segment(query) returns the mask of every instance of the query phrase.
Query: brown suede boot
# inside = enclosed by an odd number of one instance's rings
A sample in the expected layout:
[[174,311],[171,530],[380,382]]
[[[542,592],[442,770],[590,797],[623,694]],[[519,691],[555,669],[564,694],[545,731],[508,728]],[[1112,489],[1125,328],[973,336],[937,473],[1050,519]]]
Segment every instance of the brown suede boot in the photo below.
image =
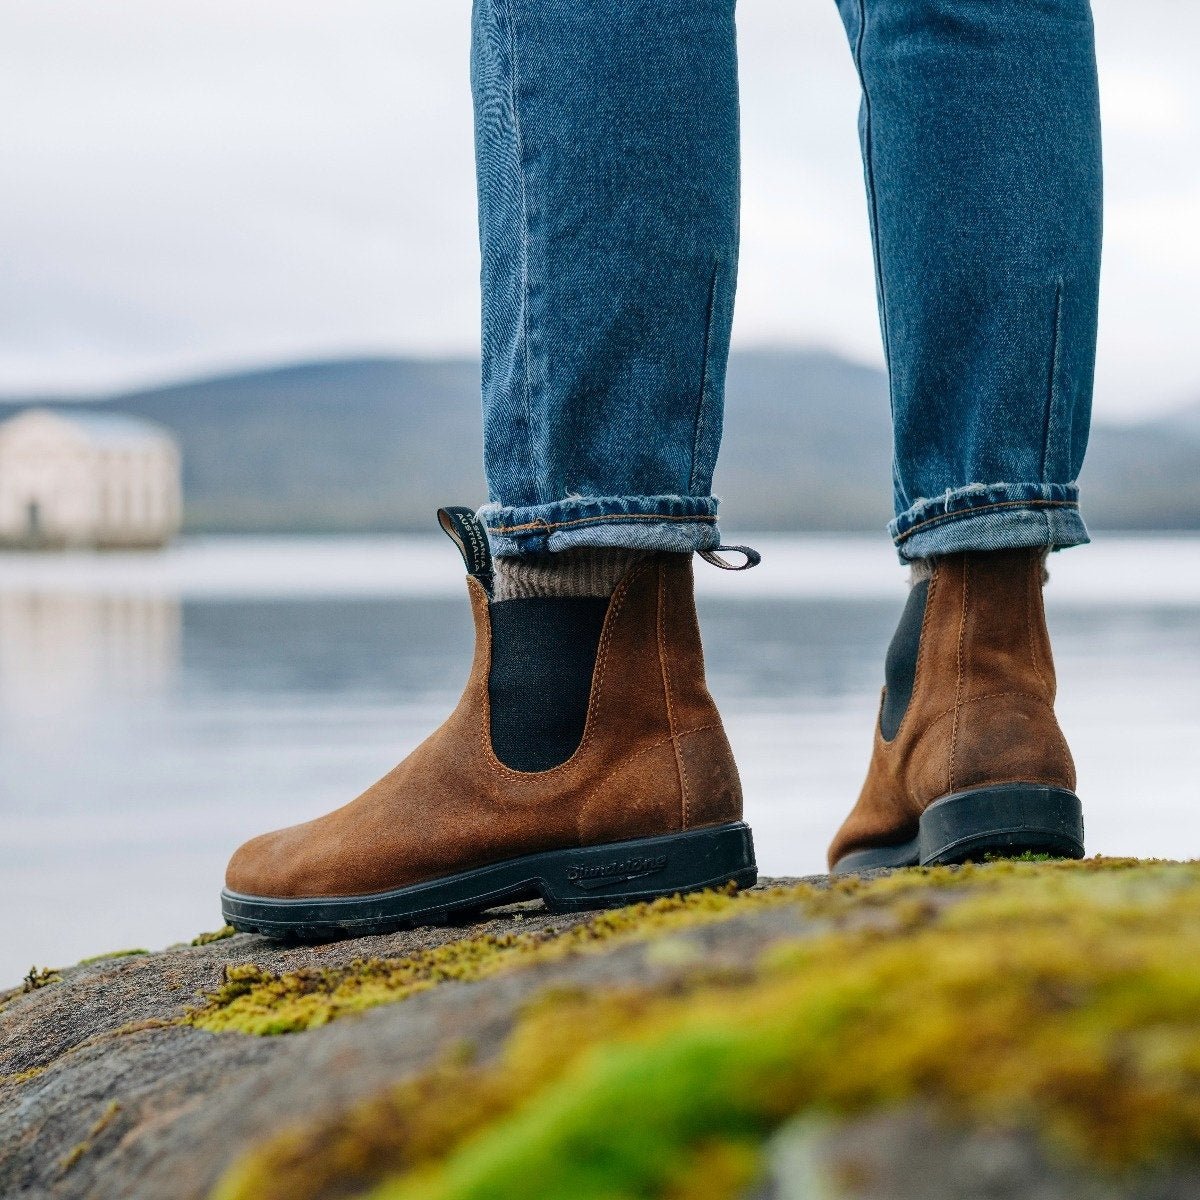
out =
[[[514,769],[496,754],[502,742],[524,753],[511,724],[493,721],[492,696],[514,694],[511,676],[500,693],[492,672],[494,639],[509,610],[504,603],[490,604],[491,564],[482,530],[468,510],[442,510],[442,522],[463,550],[476,629],[475,657],[465,693],[449,719],[390,773],[349,804],[319,819],[255,838],[237,850],[229,865],[221,904],[226,920],[238,929],[310,939],[354,935],[447,920],[511,900],[540,897],[555,910],[600,908],[728,883],[750,887],[757,878],[750,831],[743,823],[740,781],[719,715],[707,689],[693,594],[690,556],[647,554],[626,572],[608,601],[600,600],[582,688],[578,737],[547,770]],[[557,665],[536,660],[538,645],[503,655],[510,667],[525,660],[551,681]]]
[[888,655],[887,679],[869,772],[859,800],[829,848],[829,865],[837,873],[1042,852],[1069,858],[1083,857],[1083,822],[1072,758],[1054,714],[1056,682],[1042,599],[1043,559],[1038,549],[950,555],[933,560],[931,575],[915,585]]

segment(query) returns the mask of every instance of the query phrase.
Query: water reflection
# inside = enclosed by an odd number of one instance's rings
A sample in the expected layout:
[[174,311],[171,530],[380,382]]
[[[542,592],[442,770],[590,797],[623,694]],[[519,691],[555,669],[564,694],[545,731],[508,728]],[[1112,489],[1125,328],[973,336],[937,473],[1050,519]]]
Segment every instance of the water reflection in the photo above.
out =
[[178,599],[161,597],[60,594],[29,591],[0,592],[0,711],[7,726],[77,715],[122,698],[141,699],[164,692],[176,680],[180,667],[181,637],[181,607]]
[[[0,880],[17,907],[0,940],[0,987],[34,962],[55,964],[121,945],[161,945],[217,924],[216,893],[229,849],[254,832],[308,818],[350,798],[415,745],[444,716],[466,678],[474,633],[458,579],[448,599],[419,595],[226,598],[168,591],[120,596],[6,584],[0,577]],[[770,873],[819,871],[828,838],[856,794],[866,766],[887,643],[904,598],[899,591],[885,598],[702,595],[701,607],[710,680],[737,753],[763,868]],[[1048,596],[1059,671],[1062,721],[1078,757],[1092,849],[1108,854],[1200,855],[1200,797],[1187,764],[1200,736],[1194,693],[1200,673],[1200,604],[1106,601],[1094,590],[1073,595],[1056,581]],[[794,557],[796,572],[823,561],[808,549]]]

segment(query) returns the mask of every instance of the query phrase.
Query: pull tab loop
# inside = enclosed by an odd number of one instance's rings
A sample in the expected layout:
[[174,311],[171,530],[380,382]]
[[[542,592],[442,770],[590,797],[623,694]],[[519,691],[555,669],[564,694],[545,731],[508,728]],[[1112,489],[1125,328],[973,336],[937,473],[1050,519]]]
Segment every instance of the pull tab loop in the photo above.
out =
[[493,574],[493,564],[487,533],[474,511],[470,507],[449,506],[438,509],[437,516],[441,528],[454,541],[460,552],[468,574],[478,580],[488,594],[492,592]]
[[[761,561],[761,554],[753,548],[745,545],[722,545],[712,550],[702,550],[698,551],[699,556],[706,562],[723,570],[738,572],[748,570],[759,565]],[[720,552],[732,552],[739,553],[744,556],[745,562],[740,565],[728,561],[720,556]]]

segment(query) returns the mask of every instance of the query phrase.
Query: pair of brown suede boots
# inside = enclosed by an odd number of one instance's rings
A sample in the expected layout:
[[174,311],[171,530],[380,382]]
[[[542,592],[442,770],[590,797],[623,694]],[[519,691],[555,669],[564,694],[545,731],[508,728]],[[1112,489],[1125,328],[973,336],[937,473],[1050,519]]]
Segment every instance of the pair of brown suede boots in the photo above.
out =
[[[238,929],[306,939],[338,937],[459,919],[501,903],[538,897],[560,911],[603,907],[730,883],[750,887],[758,877],[736,764],[706,683],[689,556],[656,553],[637,560],[615,587],[602,618],[578,744],[566,760],[543,770],[513,770],[495,752],[489,691],[494,623],[479,547],[463,547],[477,638],[473,666],[461,701],[445,723],[391,772],[351,803],[317,820],[255,838],[236,851],[221,899],[226,920]],[[1054,715],[1055,677],[1042,600],[1042,555],[1037,549],[951,555],[934,561],[930,576],[915,585],[892,647],[869,773],[858,802],[829,847],[829,868],[837,873],[1042,852],[1064,857],[1083,856],[1083,830],[1072,759]]]

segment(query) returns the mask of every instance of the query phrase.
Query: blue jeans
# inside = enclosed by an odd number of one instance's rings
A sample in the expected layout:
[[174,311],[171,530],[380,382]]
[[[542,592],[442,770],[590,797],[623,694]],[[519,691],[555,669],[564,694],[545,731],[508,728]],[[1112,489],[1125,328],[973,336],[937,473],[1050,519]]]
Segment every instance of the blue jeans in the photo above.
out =
[[[485,464],[491,501],[481,512],[497,555],[537,554],[577,546],[628,546],[680,551],[714,548],[720,540],[711,482],[721,436],[724,381],[736,283],[739,191],[738,91],[733,0],[474,0],[472,52],[482,257]],[[860,123],[894,431],[894,540],[903,559],[960,551],[1085,543],[1077,482],[1088,438],[1095,353],[1102,205],[1099,105],[1090,0],[837,0],[863,86]]]

